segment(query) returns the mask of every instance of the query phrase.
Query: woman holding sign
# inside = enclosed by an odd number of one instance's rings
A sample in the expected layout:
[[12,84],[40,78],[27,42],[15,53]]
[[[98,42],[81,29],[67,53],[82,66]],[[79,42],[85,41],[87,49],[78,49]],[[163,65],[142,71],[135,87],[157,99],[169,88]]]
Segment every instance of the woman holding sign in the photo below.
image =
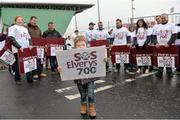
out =
[[[19,49],[22,53],[24,48],[29,48],[32,43],[31,44],[31,39],[29,34],[27,28],[26,28],[22,25],[24,24],[23,17],[21,16],[16,16],[14,22],[15,20],[15,25],[11,26],[8,30],[8,39],[11,41],[12,45],[12,51],[14,54],[16,60],[15,65],[15,80],[17,85],[20,85],[21,83],[21,77],[19,72],[18,57],[18,51]],[[33,83],[34,82],[32,77],[32,73],[31,72],[27,72],[29,73],[26,73],[27,82],[29,83]]]
[[[143,19],[139,19],[136,24],[137,28],[136,29],[134,43],[134,45],[138,51],[141,46],[143,49],[148,46],[148,45],[151,40],[151,34],[148,30],[148,26],[147,25]],[[145,70],[146,75],[148,72],[149,74],[149,70],[148,66],[142,66]],[[139,65],[138,68],[137,73],[140,73],[141,72],[141,68]]]

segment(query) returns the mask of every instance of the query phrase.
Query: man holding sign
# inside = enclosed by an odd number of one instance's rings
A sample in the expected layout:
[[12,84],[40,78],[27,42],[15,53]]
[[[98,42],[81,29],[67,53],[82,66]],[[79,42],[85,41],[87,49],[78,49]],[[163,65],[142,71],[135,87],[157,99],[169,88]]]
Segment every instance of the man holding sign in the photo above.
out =
[[[86,48],[86,42],[84,38],[85,37],[77,36],[75,39],[74,45],[77,50],[59,51],[57,53],[57,57],[59,65],[59,70],[61,74],[61,79],[64,80],[71,80],[76,79],[75,82],[76,83],[81,96],[81,112],[80,110],[81,115],[86,115],[87,113],[87,99],[88,97],[89,110],[89,114],[91,118],[95,118],[96,116],[96,114],[94,102],[94,78],[97,77],[101,77],[105,76],[105,61],[106,63],[105,54],[106,52],[105,47],[101,46],[102,47],[84,49]],[[67,55],[68,53],[68,57]]]
[[[154,42],[155,46],[158,50],[160,47],[161,46],[163,46],[167,48],[171,46],[175,41],[177,37],[177,30],[175,26],[176,25],[174,25],[170,23],[168,23],[168,15],[166,14],[162,14],[161,17],[161,24],[156,27],[153,31],[153,37],[152,35]],[[173,67],[166,67],[167,73],[169,77],[173,77],[172,68]],[[163,73],[163,67],[159,67],[158,72],[156,74],[157,77],[162,77]]]

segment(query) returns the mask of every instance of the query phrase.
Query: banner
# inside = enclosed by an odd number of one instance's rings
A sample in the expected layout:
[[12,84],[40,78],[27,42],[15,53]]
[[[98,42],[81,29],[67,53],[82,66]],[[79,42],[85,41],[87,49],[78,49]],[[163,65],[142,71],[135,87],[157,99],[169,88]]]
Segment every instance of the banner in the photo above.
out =
[[32,38],[32,43],[35,48],[36,46],[37,52],[37,58],[39,59],[43,59],[45,56],[45,52],[46,40],[43,38]]
[[105,46],[106,46],[107,53],[107,57],[110,57],[110,49],[109,45],[108,40],[97,40],[93,41],[90,41],[90,46],[92,47]]
[[165,46],[160,46],[160,48],[154,48],[154,57],[153,61],[154,65],[156,65],[158,67],[170,67],[175,68],[179,66],[179,61],[178,63],[179,59],[179,51],[178,53],[179,46],[175,45],[174,45],[172,46],[171,46],[167,48],[163,47]]
[[106,50],[105,46],[101,46],[99,47],[95,47],[83,49],[75,49],[64,51],[56,51],[58,64],[59,65],[61,69],[62,69],[60,74],[61,76],[62,81],[73,80],[78,79],[82,79],[100,77],[104,77],[106,74],[105,64],[103,61],[104,57],[105,59],[106,53],[105,55]]
[[125,64],[123,63],[130,63],[130,49],[127,45],[123,45],[121,46],[113,46],[112,49],[112,53],[111,57],[113,65],[115,63]]
[[148,46],[145,48],[140,47],[139,49],[135,48],[132,49],[132,61],[133,65],[142,66],[151,66],[152,64],[153,55],[153,51],[154,47],[152,46]]
[[65,44],[65,42],[64,38],[57,38],[51,37],[53,38],[48,37],[50,38],[46,38],[46,42],[48,47],[47,52],[47,56],[56,56],[56,51],[57,51],[61,50],[62,52]]
[[18,54],[18,61],[19,59],[18,63],[19,61],[20,74],[22,74],[33,71],[33,70],[37,69],[37,50],[35,47],[30,50],[29,48],[24,48],[24,50],[22,53],[19,49]]

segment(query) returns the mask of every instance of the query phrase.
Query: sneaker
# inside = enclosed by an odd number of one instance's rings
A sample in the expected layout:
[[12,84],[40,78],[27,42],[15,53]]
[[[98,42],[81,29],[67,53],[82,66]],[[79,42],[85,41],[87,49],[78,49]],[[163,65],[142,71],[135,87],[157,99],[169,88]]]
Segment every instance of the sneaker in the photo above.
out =
[[174,73],[173,75],[173,72],[168,72],[167,74],[169,78],[173,77]]
[[141,71],[141,69],[139,67],[138,70],[135,72],[139,74]]
[[46,77],[47,75],[44,73],[42,73],[38,76],[42,77]]
[[149,69],[146,69],[145,72],[145,74],[148,74],[149,73]]
[[127,69],[125,69],[125,72],[127,73],[131,72]]
[[155,74],[157,76],[155,77],[161,78],[163,75],[163,73],[159,71]]
[[34,75],[33,77],[34,79],[38,79],[39,78],[38,75]]

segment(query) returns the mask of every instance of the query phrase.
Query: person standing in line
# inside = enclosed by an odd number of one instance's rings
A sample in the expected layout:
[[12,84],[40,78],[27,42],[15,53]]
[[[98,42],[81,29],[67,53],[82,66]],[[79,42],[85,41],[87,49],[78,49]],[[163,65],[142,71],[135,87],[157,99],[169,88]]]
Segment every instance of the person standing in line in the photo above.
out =
[[[40,29],[37,24],[37,17],[35,16],[31,16],[30,19],[30,21],[27,25],[28,30],[31,37],[32,38],[41,38],[42,36],[41,30]],[[33,78],[36,79],[40,78],[41,77],[46,77],[47,75],[41,71],[43,71],[43,61],[40,57],[40,59],[37,59],[37,69],[33,71]]]
[[[44,38],[49,38],[54,37],[61,38],[62,37],[60,33],[55,29],[55,24],[53,22],[49,22],[48,25],[48,30],[44,31],[43,35],[41,36]],[[56,56],[50,56],[49,61],[50,59],[51,72],[54,73],[57,71],[57,67],[58,67]]]
[[[19,62],[18,55],[18,51],[19,49],[22,53],[24,48],[32,48],[32,41],[28,31],[26,27],[25,29],[24,25],[23,27],[24,21],[22,16],[16,16],[14,22],[15,20],[15,25],[14,25],[10,27],[9,26],[8,33],[8,39],[11,41],[12,45],[12,51],[14,54],[16,60],[15,63],[15,81],[17,85],[21,85],[22,84],[21,81],[21,77],[19,71],[19,67],[18,60]],[[26,72],[26,78],[28,83],[32,83],[37,81],[35,80],[33,80],[32,72],[28,72],[27,74]]]
[[[167,48],[171,46],[176,41],[177,37],[177,33],[178,33],[176,28],[174,24],[168,22],[168,15],[164,13],[164,14],[161,15],[161,24],[159,25],[155,28],[154,27],[153,33],[153,37],[152,35],[154,42],[155,46],[157,49],[161,47],[159,46],[163,46]],[[159,66],[158,71],[156,74],[157,77],[161,78],[163,75],[163,70],[164,68]],[[169,77],[173,77],[173,75],[172,68],[170,67],[166,67],[166,73],[168,76]]]

